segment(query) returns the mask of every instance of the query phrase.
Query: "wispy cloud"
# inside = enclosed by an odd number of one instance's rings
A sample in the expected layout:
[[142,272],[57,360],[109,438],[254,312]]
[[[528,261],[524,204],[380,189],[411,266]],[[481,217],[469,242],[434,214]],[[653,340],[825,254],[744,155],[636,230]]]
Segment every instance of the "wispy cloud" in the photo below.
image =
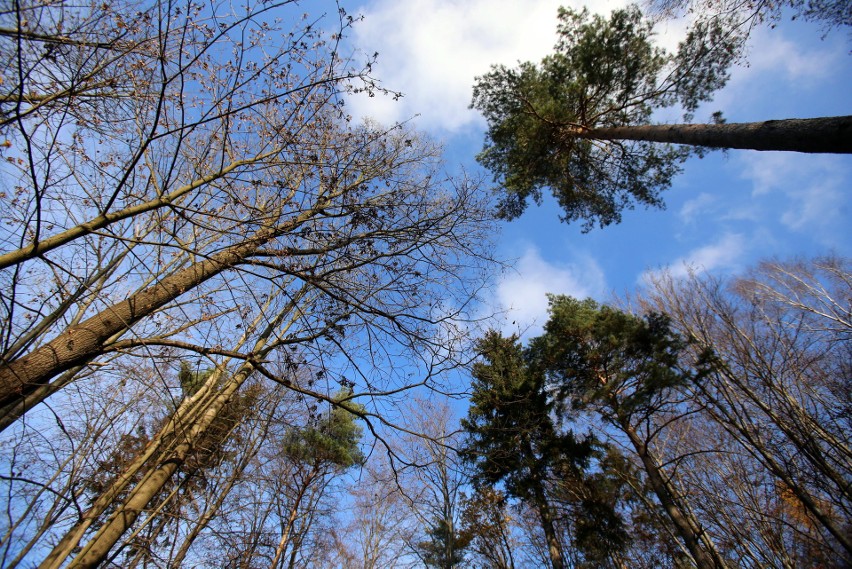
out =
[[742,178],[752,183],[754,197],[764,197],[766,202],[781,205],[774,210],[778,221],[791,230],[811,235],[829,246],[839,246],[849,240],[850,202],[848,196],[848,180],[852,172],[852,162],[847,156],[820,155],[816,156],[787,153],[770,153],[748,152],[738,158]]
[[[787,116],[765,115],[766,108],[777,108],[780,113],[797,99],[790,91],[794,91],[801,94],[824,87],[825,83],[841,69],[847,68],[846,51],[839,33],[823,42],[806,45],[785,36],[783,30],[762,27],[755,29],[751,37],[747,65],[733,66],[727,87],[715,96],[713,101],[704,108],[711,110],[722,109],[731,122],[763,120],[782,118]],[[783,84],[784,97],[778,97],[778,88],[768,86]],[[702,110],[697,115],[702,117]]]
[[803,49],[801,43],[794,42],[773,30],[768,28],[759,28],[754,33],[760,36],[754,39],[760,42],[761,48],[753,50],[749,53],[749,63],[752,73],[759,72],[782,73],[788,81],[803,82],[816,82],[830,75],[835,68],[838,59],[845,57],[843,49],[834,49],[831,44],[821,44],[819,48]]
[[694,249],[687,254],[675,260],[668,266],[658,270],[648,270],[641,274],[637,284],[644,285],[652,281],[661,270],[666,270],[673,278],[682,278],[688,276],[690,271],[707,272],[722,270],[732,270],[737,268],[747,250],[746,241],[743,235],[738,233],[727,233],[713,243]]
[[570,295],[579,298],[594,297],[600,298],[604,294],[606,286],[604,272],[592,257],[576,256],[571,262],[561,263],[552,263],[543,259],[539,250],[531,246],[526,249],[513,270],[507,273],[498,284],[494,303],[498,309],[507,312],[501,330],[506,334],[523,332],[525,336],[539,334],[547,318],[547,293]]
[[700,216],[713,209],[718,202],[718,197],[706,192],[701,192],[696,198],[686,201],[682,206],[679,212],[680,220],[685,223],[693,223],[696,217]]

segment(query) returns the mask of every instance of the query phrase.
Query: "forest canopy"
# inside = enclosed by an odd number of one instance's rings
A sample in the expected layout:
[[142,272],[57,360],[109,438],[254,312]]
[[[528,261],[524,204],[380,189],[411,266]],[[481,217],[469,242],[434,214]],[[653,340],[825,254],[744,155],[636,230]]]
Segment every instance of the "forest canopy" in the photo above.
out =
[[[550,15],[560,42],[543,63],[494,68],[474,85],[474,105],[490,122],[481,162],[495,173],[503,201],[498,208],[463,133],[438,133],[415,118],[386,124],[358,113],[357,100],[399,101],[406,94],[384,76],[394,74],[371,46],[359,46],[363,21],[343,0],[311,3],[283,0],[244,4],[135,0],[107,3],[20,0],[0,8],[0,567],[254,568],[515,567],[842,567],[851,563],[850,344],[852,281],[848,256],[817,254],[741,267],[749,256],[729,248],[726,265],[645,272],[641,287],[627,260],[641,246],[669,260],[694,225],[664,235],[649,223],[601,250],[635,289],[630,298],[604,300],[605,271],[597,259],[550,274],[534,246],[519,260],[505,260],[540,235],[498,231],[548,188],[555,189],[566,220],[606,226],[635,204],[658,206],[691,151],[661,136],[653,121],[661,107],[692,115],[725,83],[751,29],[731,35],[730,20],[697,17],[674,54],[660,49],[648,17],[706,6],[703,2],[667,3],[651,15],[629,6],[604,16],[567,8]],[[811,134],[844,125],[847,117],[727,125],[718,115],[712,128],[679,128],[682,136],[722,136],[812,144],[783,130],[803,125]],[[397,18],[382,33],[402,48],[419,37],[405,16],[414,4],[370,3],[366,19],[383,9]],[[835,179],[804,168],[805,183],[831,210],[791,203],[829,229]],[[543,226],[534,228],[567,258],[585,251],[584,237],[555,235]],[[536,300],[550,307],[537,329],[515,308]],[[758,3],[748,23],[775,22],[776,4]],[[830,23],[843,24],[830,4],[792,3],[803,17],[824,4]],[[462,51],[441,63],[448,77],[468,58]],[[585,286],[576,276],[587,269],[601,286]],[[435,14],[418,11],[418,32]],[[487,9],[517,27],[499,5]],[[792,234],[801,235],[797,220],[783,219]],[[451,95],[433,103],[451,113]],[[837,138],[820,135],[834,152]],[[692,206],[713,202],[701,193]]]

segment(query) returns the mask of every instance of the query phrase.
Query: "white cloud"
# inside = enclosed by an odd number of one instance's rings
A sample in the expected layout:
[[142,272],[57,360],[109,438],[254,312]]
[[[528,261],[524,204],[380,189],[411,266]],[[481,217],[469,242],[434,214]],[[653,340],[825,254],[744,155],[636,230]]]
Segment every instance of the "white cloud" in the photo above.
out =
[[[736,66],[731,69],[731,78],[725,88],[714,96],[714,100],[706,105],[707,110],[723,109],[730,122],[786,118],[782,116],[755,116],[751,114],[769,103],[782,106],[797,99],[789,91],[801,92],[816,89],[840,69],[845,69],[846,48],[835,40],[821,42],[813,46],[803,45],[801,41],[788,40],[783,29],[770,29],[765,26],[754,30],[750,37],[747,56],[749,64]],[[779,101],[775,101],[780,93],[784,95]]]
[[550,263],[542,258],[540,252],[530,245],[525,251],[512,271],[506,274],[497,286],[495,303],[497,310],[507,311],[502,328],[504,334],[522,332],[526,335],[536,335],[541,332],[543,326],[547,319],[547,293],[570,295],[579,298],[600,297],[605,291],[605,278],[602,270],[595,260],[589,257],[578,257],[571,263]]
[[706,192],[701,192],[696,198],[686,201],[681,208],[679,213],[681,220],[685,223],[692,223],[696,217],[705,213],[718,203],[718,197]]
[[[488,71],[492,64],[514,65],[519,61],[536,61],[552,51],[556,38],[556,15],[560,5],[580,5],[579,0],[530,0],[523,2],[511,0],[377,0],[359,11],[366,18],[354,27],[354,44],[367,53],[379,52],[379,59],[374,71],[386,88],[405,92],[402,99],[394,101],[389,97],[355,97],[348,103],[356,116],[370,116],[384,123],[409,119],[419,113],[418,124],[425,129],[455,132],[477,122],[478,115],[469,109],[474,78]],[[627,2],[619,1],[596,2],[595,10],[605,13]]]
[[[735,233],[727,233],[715,242],[696,249],[676,260],[664,269],[674,278],[685,278],[691,271],[708,272],[722,269],[728,270],[737,268],[742,257],[746,250],[745,240],[743,235]],[[649,270],[641,274],[638,280],[639,284],[643,285],[653,281],[659,270]]]
[[808,233],[830,246],[841,245],[848,239],[849,208],[848,191],[848,180],[852,172],[852,163],[846,156],[748,152],[741,155],[738,160],[741,170],[740,176],[753,184],[753,195],[758,197],[765,196],[768,203],[782,206],[775,212],[779,221],[793,231]]
[[803,49],[802,45],[789,40],[775,30],[764,28],[758,28],[754,33],[752,38],[754,45],[748,55],[751,72],[766,72],[776,74],[783,74],[784,78],[790,81],[801,82],[801,81],[814,82],[829,76],[836,67],[837,61],[840,57],[845,57],[842,50],[832,49],[826,46],[818,49]]

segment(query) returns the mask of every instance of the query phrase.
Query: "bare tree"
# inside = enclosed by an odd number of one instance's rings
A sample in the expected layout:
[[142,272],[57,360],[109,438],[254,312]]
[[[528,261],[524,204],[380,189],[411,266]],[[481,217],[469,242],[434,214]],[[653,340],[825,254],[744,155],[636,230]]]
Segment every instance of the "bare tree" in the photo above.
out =
[[[368,61],[358,66],[340,54],[340,37],[354,21],[335,7],[332,34],[312,19],[295,19],[296,3],[282,2],[243,8],[158,2],[115,4],[103,13],[99,6],[69,8],[65,3],[15,4],[6,15],[18,23],[0,36],[1,59],[18,81],[0,104],[4,118],[3,232],[1,238],[0,415],[11,438],[21,422],[41,423],[60,405],[69,414],[69,393],[81,390],[96,399],[98,387],[134,391],[138,383],[131,373],[116,381],[116,370],[145,364],[156,371],[192,358],[214,371],[192,396],[174,399],[174,413],[123,461],[121,471],[68,514],[79,495],[64,488],[70,476],[56,465],[45,465],[34,481],[62,498],[65,516],[58,525],[45,511],[28,510],[23,497],[10,497],[8,511],[18,527],[42,526],[40,545],[21,558],[44,567],[93,566],[113,558],[123,548],[171,531],[193,542],[192,521],[181,519],[179,475],[255,378],[277,384],[312,405],[333,404],[357,416],[380,448],[395,423],[394,406],[414,389],[440,386],[442,372],[458,365],[469,304],[485,281],[490,208],[474,180],[449,178],[439,161],[440,149],[403,125],[353,124],[342,103],[347,91],[374,88]],[[133,411],[104,418],[119,440],[133,432]],[[145,388],[172,390],[171,374],[154,372]],[[205,494],[202,518],[217,515],[219,496]],[[68,455],[79,461],[95,460],[82,448],[69,445]],[[58,46],[56,58],[38,58],[46,44]],[[220,491],[231,492],[241,482],[226,477]],[[342,387],[351,394],[343,401],[333,397]]]
[[[16,5],[9,15],[19,23],[16,34],[1,36],[9,67],[2,74],[20,78],[8,97],[16,97],[16,118],[8,123],[4,167],[4,217],[2,355],[0,400],[5,404],[36,403],[45,396],[39,389],[63,372],[91,362],[139,321],[183,302],[209,299],[211,290],[195,291],[199,285],[242,262],[273,239],[291,234],[317,215],[317,203],[300,213],[305,192],[324,176],[335,181],[358,149],[328,145],[329,127],[341,117],[336,102],[347,89],[370,87],[366,69],[345,69],[335,46],[351,20],[340,14],[340,32],[330,39],[321,37],[310,21],[289,33],[258,21],[292,16],[286,2],[265,4],[241,13],[223,7],[211,12],[202,5],[165,3],[113,5],[105,14],[99,5],[77,11],[59,3]],[[43,87],[59,89],[60,95],[41,98],[25,110],[23,100]],[[42,57],[46,38],[60,38],[62,58]],[[194,317],[208,323],[218,306],[208,300],[209,309]],[[81,75],[91,76],[96,87],[80,86]],[[357,174],[341,185],[358,184]],[[40,28],[31,34],[23,28],[28,25]],[[112,97],[100,90],[111,85]]]
[[445,568],[455,567],[462,563],[470,539],[460,523],[464,486],[469,482],[458,451],[461,445],[461,432],[448,400],[433,396],[428,399],[416,397],[408,404],[404,415],[407,432],[401,433],[394,446],[401,463],[406,464],[396,472],[402,494],[419,526],[417,538],[410,544],[413,550],[427,566]]
[[353,504],[348,513],[349,522],[340,530],[335,532],[336,565],[349,569],[378,569],[382,567],[419,567],[419,560],[410,553],[410,546],[417,532],[416,525],[397,482],[392,463],[387,454],[377,454],[369,458],[358,484],[353,490]]
[[[729,282],[693,273],[683,281],[666,274],[654,279],[645,299],[646,306],[669,313],[680,332],[691,341],[693,358],[713,362],[713,374],[693,385],[694,397],[705,405],[708,416],[728,434],[747,471],[760,466],[760,477],[748,476],[746,487],[735,490],[740,493],[753,492],[747,485],[764,488],[764,495],[744,495],[740,508],[760,497],[752,512],[765,527],[781,524],[793,529],[797,539],[777,545],[794,566],[802,559],[795,542],[806,543],[812,554],[832,558],[852,554],[849,538],[851,457],[849,377],[850,300],[852,296],[852,280],[848,260],[831,257],[786,263],[766,262],[744,277]],[[728,468],[738,468],[735,461]]]

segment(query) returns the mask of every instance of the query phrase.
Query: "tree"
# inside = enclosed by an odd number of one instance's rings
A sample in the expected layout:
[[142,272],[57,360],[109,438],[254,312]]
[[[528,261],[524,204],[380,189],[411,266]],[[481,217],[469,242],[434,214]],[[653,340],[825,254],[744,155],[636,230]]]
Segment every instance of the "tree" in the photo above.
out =
[[[792,10],[792,19],[800,18],[820,23],[826,31],[836,27],[852,25],[852,10],[847,2],[840,0],[788,0],[777,2],[761,1],[750,3],[745,3],[734,0],[721,2],[701,0],[650,0],[645,3],[655,12],[664,17],[670,17],[687,10],[706,19],[723,17],[730,22],[728,26],[744,28],[748,31],[757,24],[768,22],[773,24],[781,19],[786,10]],[[748,34],[743,34],[745,39]]]
[[694,150],[688,146],[769,150],[794,150],[804,152],[852,152],[852,117],[773,121],[744,124],[725,124],[720,118],[715,124],[649,125],[654,110],[679,105],[688,121],[698,106],[726,83],[729,67],[735,58],[738,37],[719,19],[698,20],[674,55],[652,45],[652,27],[635,6],[614,11],[609,19],[560,8],[556,52],[537,65],[527,61],[514,70],[500,65],[475,81],[472,107],[482,112],[488,124],[485,145],[477,160],[492,172],[503,194],[499,207],[499,215],[510,220],[522,214],[530,197],[539,203],[542,190],[549,187],[562,209],[562,221],[583,220],[585,230],[619,221],[622,210],[639,205],[660,207],[660,192],[669,188],[683,161]]
[[[852,551],[849,541],[850,497],[848,483],[852,461],[849,437],[850,392],[849,387],[849,302],[852,281],[848,258],[830,257],[785,262],[766,261],[745,275],[728,282],[694,272],[682,281],[664,273],[653,280],[644,295],[645,308],[667,311],[675,328],[690,341],[689,357],[693,361],[712,351],[714,373],[691,385],[695,398],[705,406],[709,420],[724,429],[743,456],[744,472],[762,471],[762,480],[750,477],[750,482],[766,490],[751,497],[767,515],[755,518],[755,525],[765,536],[760,548],[793,564],[801,563],[801,550],[810,551],[807,558],[848,559]],[[777,527],[773,515],[785,520],[793,532]]]
[[411,545],[417,533],[409,508],[397,482],[393,460],[385,453],[368,459],[359,482],[352,490],[352,505],[348,510],[347,523],[333,530],[336,558],[329,565],[342,567],[346,569],[377,569],[385,567],[416,567],[421,565],[411,555]]
[[458,453],[462,434],[454,425],[455,421],[449,402],[433,397],[428,399],[416,397],[405,408],[404,431],[393,441],[392,446],[398,464],[395,474],[402,497],[409,505],[413,518],[417,520],[420,534],[411,544],[413,550],[428,567],[454,568],[463,562],[470,538],[461,524],[461,504],[464,496],[463,489],[469,481]]
[[504,338],[492,330],[479,343],[477,347],[485,360],[474,363],[471,405],[467,418],[461,423],[469,435],[465,453],[473,466],[475,483],[489,487],[502,482],[508,495],[527,501],[537,513],[545,538],[550,562],[554,569],[565,567],[563,547],[556,532],[552,499],[548,496],[547,485],[557,468],[561,467],[584,470],[592,451],[593,441],[589,438],[577,440],[572,432],[559,433],[551,418],[553,403],[548,396],[543,371],[526,366],[522,349],[515,338]]
[[[131,567],[142,560],[149,561],[153,558],[157,542],[161,540],[169,541],[169,529],[175,526],[189,503],[199,503],[224,463],[237,463],[244,459],[240,452],[244,446],[251,448],[247,453],[250,457],[257,449],[241,440],[244,436],[245,424],[254,421],[262,408],[262,386],[254,383],[233,398],[229,406],[222,411],[197,440],[175,472],[169,484],[165,484],[154,500],[160,502],[159,518],[146,526],[145,531],[137,531],[122,544],[120,551],[125,557],[124,565]],[[102,521],[118,507],[127,496],[126,485],[118,481],[127,476],[134,483],[140,482],[157,460],[153,457],[137,468],[133,464],[155,437],[164,435],[161,429],[172,417],[178,406],[152,412],[134,433],[122,435],[118,446],[104,459],[98,461],[90,479],[85,481],[86,493],[98,497],[105,494],[113,496],[98,518],[93,518],[91,527],[96,530],[102,525]],[[214,374],[214,369],[194,371],[186,360],[180,362],[178,377],[183,400],[197,393]],[[164,445],[170,444],[169,435],[165,435]],[[110,489],[125,486],[113,494]],[[119,556],[116,550],[112,558]]]
[[471,550],[483,565],[475,565],[494,569],[514,569],[517,544],[513,534],[512,516],[508,510],[506,495],[492,488],[480,485],[472,496],[466,500],[462,518],[466,532],[471,538]]
[[[373,88],[368,59],[361,67],[338,53],[341,37],[355,20],[335,11],[331,27],[301,16],[295,3],[269,3],[240,7],[223,4],[180,6],[158,1],[81,7],[60,2],[13,5],[18,31],[0,35],[5,90],[17,100],[0,104],[6,114],[3,169],[0,310],[0,396],[6,453],[18,453],[9,441],[36,439],[43,424],[78,425],[75,394],[85,394],[83,408],[97,410],[99,397],[146,389],[145,396],[173,402],[174,412],[123,465],[123,471],[100,494],[79,492],[79,474],[64,466],[97,462],[80,435],[70,431],[39,464],[39,471],[13,483],[27,491],[8,494],[5,514],[14,528],[37,527],[42,540],[30,542],[25,531],[9,534],[6,549],[16,552],[21,539],[31,547],[19,563],[89,567],[108,561],[135,535],[154,535],[178,490],[181,471],[254,382],[270,382],[318,407],[332,402],[357,416],[379,446],[395,427],[394,405],[414,390],[442,385],[439,374],[459,364],[463,341],[453,324],[464,318],[484,278],[491,217],[476,180],[447,177],[435,146],[405,125],[354,124],[341,102],[348,91]],[[129,404],[114,413],[106,404],[111,443],[134,431],[137,410]],[[171,373],[184,359],[214,371],[205,382]],[[59,511],[32,507],[26,500],[35,490],[55,498]],[[196,520],[180,519],[175,534],[191,536]],[[340,388],[352,390],[347,401],[334,401]],[[207,496],[211,517],[219,496]],[[58,56],[41,58],[48,43]],[[222,482],[223,493],[240,485]]]
[[677,415],[680,401],[672,389],[690,380],[690,372],[679,368],[679,356],[684,344],[672,331],[666,316],[652,313],[641,319],[598,304],[591,300],[579,301],[569,297],[553,296],[550,301],[550,317],[545,326],[545,334],[530,341],[530,358],[539,365],[557,386],[566,410],[594,410],[605,422],[625,435],[647,474],[649,483],[697,566],[709,569],[726,566],[725,560],[690,508],[687,501],[652,446],[664,423],[673,420],[665,415]]
[[[316,423],[305,428],[292,429],[283,438],[280,455],[287,458],[290,468],[276,474],[277,481],[282,485],[281,492],[269,492],[270,503],[287,497],[289,511],[282,523],[281,535],[275,550],[270,567],[294,567],[300,551],[300,545],[310,528],[312,519],[322,495],[333,478],[342,474],[350,468],[361,466],[365,459],[359,447],[363,430],[355,422],[356,417],[344,407],[333,406]],[[336,402],[345,401],[351,396],[351,392],[341,391],[333,397]],[[356,406],[352,409],[363,411],[362,407]],[[284,556],[289,552],[289,560]]]

